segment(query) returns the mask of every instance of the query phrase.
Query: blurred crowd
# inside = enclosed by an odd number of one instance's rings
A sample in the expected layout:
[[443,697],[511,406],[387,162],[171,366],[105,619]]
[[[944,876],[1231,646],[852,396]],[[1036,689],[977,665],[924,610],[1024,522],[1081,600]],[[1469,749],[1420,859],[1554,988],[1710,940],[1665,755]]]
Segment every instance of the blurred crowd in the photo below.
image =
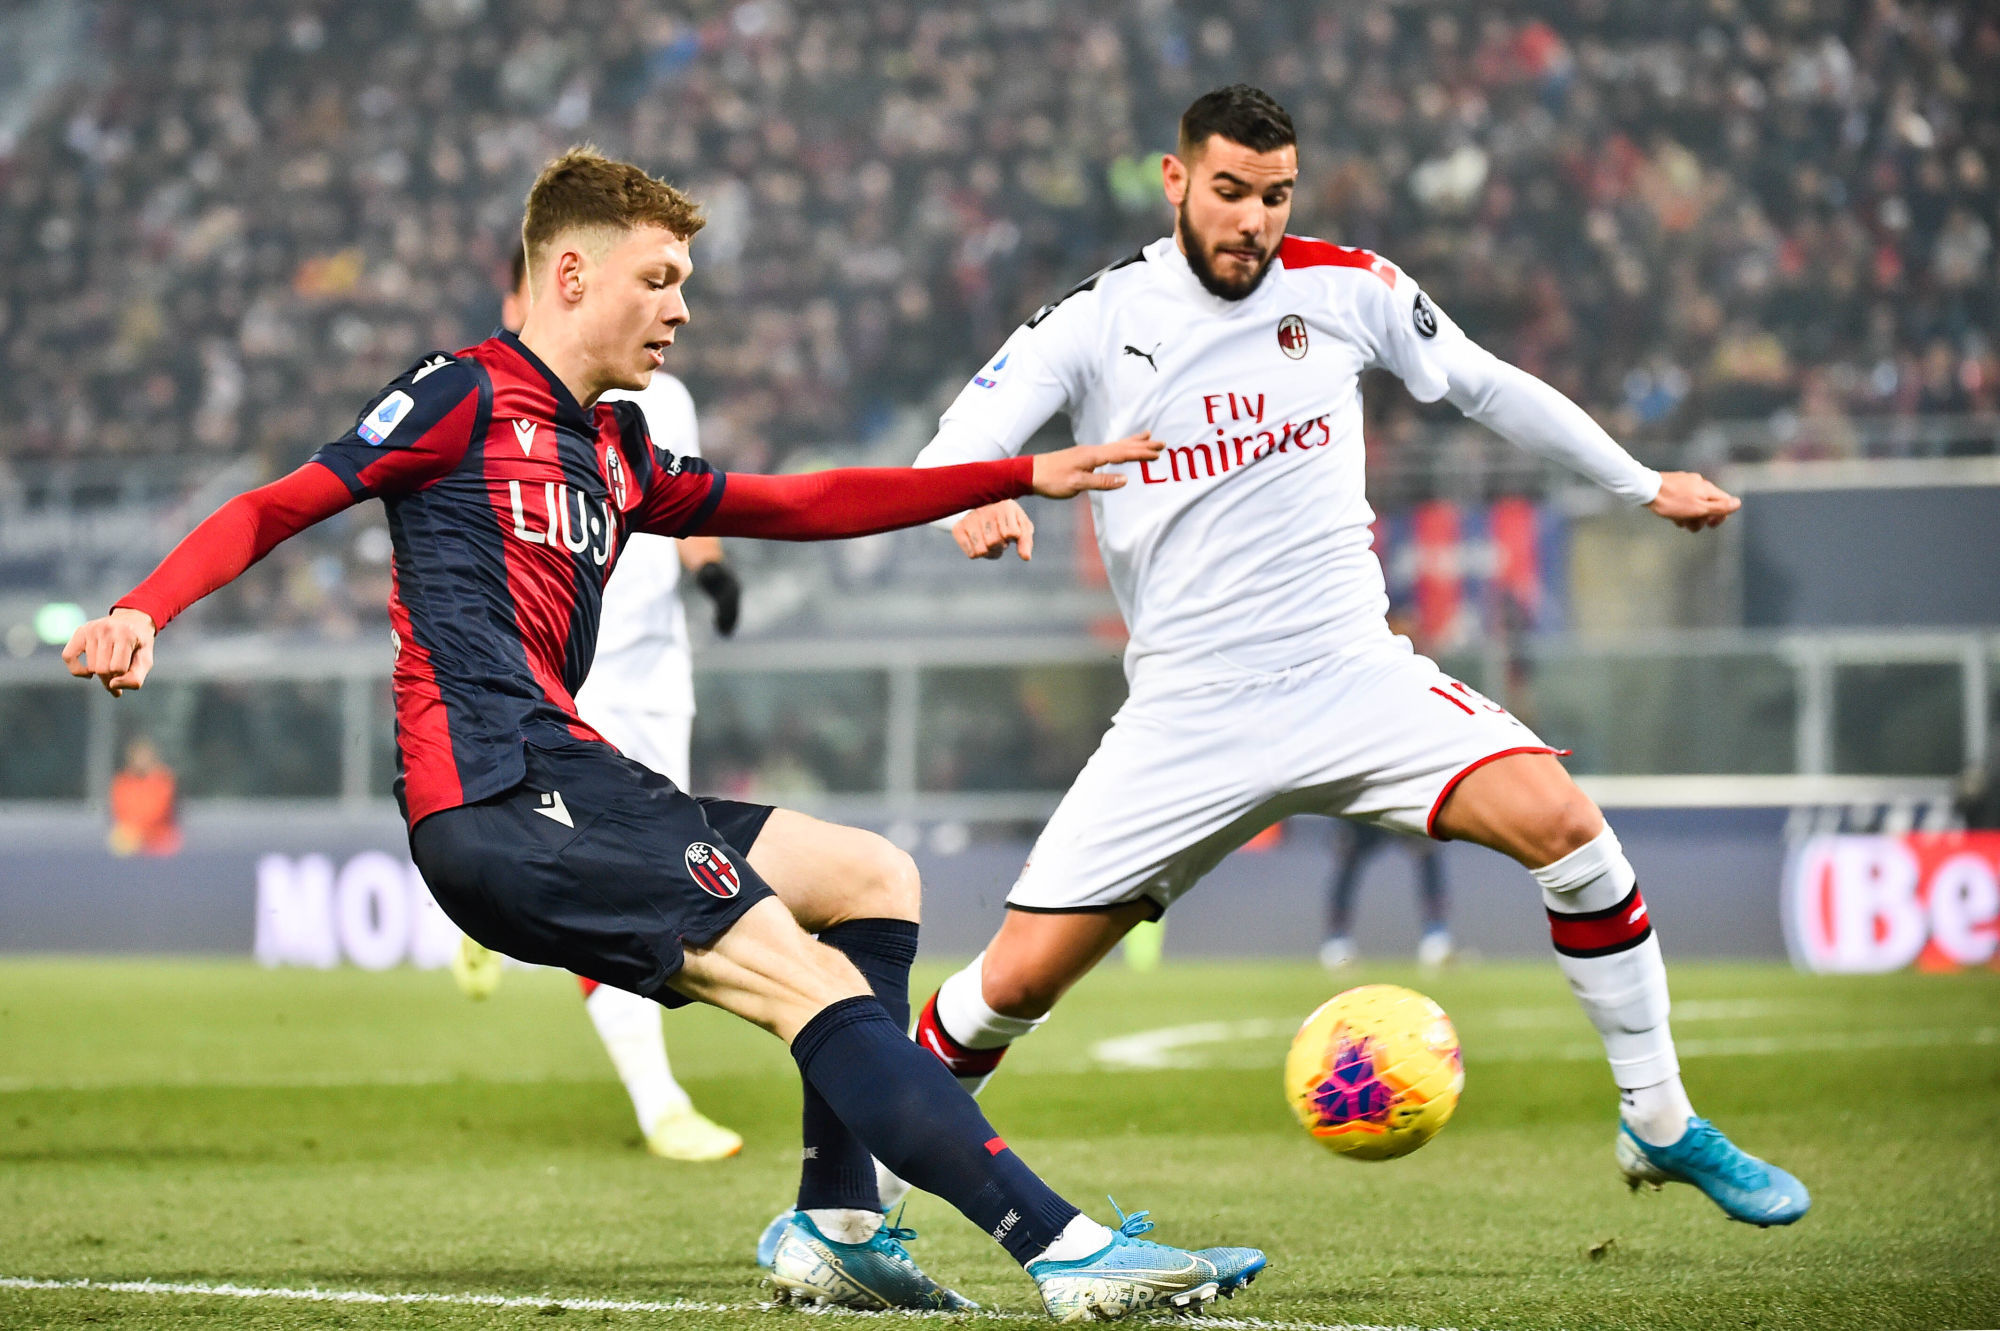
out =
[[[1229,80],[1256,81],[1290,107],[1300,129],[1303,177],[1293,229],[1381,250],[1410,272],[1479,340],[1577,397],[1624,438],[1665,443],[1714,418],[1782,416],[1792,452],[1839,457],[1869,448],[1866,417],[1992,413],[2000,401],[1994,242],[2000,204],[2000,10],[1989,4],[1851,0],[1550,0],[1544,3],[1120,0],[1116,3],[703,0],[184,0],[100,0],[82,69],[0,153],[0,450],[9,455],[251,454],[277,469],[346,428],[367,395],[430,348],[466,345],[491,329],[526,186],[547,156],[583,138],[647,164],[705,200],[711,221],[696,247],[695,321],[670,363],[694,388],[710,452],[732,467],[775,468],[815,446],[865,443],[937,407],[1026,313],[1167,226],[1155,161],[1192,96]],[[1384,448],[1399,437],[1394,397],[1377,417]]]

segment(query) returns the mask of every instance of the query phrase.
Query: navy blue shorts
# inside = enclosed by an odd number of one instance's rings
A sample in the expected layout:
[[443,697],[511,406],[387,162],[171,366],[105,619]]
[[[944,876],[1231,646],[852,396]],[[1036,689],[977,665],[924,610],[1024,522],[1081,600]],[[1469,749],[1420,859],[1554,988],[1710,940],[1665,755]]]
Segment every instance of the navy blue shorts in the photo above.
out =
[[599,743],[582,741],[558,747],[526,746],[526,778],[504,794],[427,816],[411,832],[412,857],[444,913],[479,944],[521,961],[552,966],[677,1007],[690,1001],[667,986],[685,962],[684,947],[713,943],[751,906],[773,894],[747,863],[747,854],[773,810],[769,806],[689,796],[661,775]]

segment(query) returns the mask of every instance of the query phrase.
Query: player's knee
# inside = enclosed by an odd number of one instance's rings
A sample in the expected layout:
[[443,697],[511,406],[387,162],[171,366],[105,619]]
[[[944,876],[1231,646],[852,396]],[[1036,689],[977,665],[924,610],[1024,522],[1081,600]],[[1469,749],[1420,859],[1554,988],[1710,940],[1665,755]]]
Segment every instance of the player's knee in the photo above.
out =
[[989,952],[981,961],[981,994],[987,1006],[1000,1015],[1023,1019],[1036,1019],[1047,1015],[1066,987],[1061,978],[1046,974],[1034,967],[1010,965],[1004,957],[996,958]]
[[1605,828],[1605,821],[1597,806],[1580,790],[1572,786],[1566,793],[1552,802],[1537,820],[1533,830],[1535,859],[1541,864],[1553,863],[1592,841]]
[[[917,921],[920,916],[921,884],[918,869],[911,856],[884,838],[872,837],[859,868],[858,896],[865,902],[865,914],[874,917]],[[863,912],[857,910],[854,917],[859,918]]]

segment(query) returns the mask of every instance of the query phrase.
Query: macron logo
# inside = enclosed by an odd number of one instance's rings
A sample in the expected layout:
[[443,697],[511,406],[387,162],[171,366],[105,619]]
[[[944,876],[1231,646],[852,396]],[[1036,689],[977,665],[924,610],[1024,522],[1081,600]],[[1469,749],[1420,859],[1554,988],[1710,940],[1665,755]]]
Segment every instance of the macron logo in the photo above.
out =
[[535,812],[569,828],[574,828],[574,823],[562,797],[559,792],[553,791],[540,796]]
[[412,377],[412,384],[421,382],[424,378],[447,365],[455,363],[451,357],[440,354],[424,362],[414,373]]
[[517,441],[522,448],[524,456],[531,456],[536,432],[536,423],[530,420],[518,419],[513,422],[513,430]]

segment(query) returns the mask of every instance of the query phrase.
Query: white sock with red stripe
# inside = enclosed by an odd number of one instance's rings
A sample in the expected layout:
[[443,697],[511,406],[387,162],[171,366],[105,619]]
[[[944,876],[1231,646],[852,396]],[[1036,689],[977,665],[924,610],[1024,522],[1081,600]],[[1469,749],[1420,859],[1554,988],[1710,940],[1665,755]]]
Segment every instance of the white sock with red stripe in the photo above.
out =
[[1681,1138],[1693,1111],[1682,1084],[1669,1024],[1669,994],[1663,960],[1636,877],[1615,834],[1607,825],[1594,839],[1554,863],[1531,871],[1541,887],[1560,968],[1603,1042],[1621,1100],[1621,1115],[1634,1134],[1650,1144],[1667,1145]]
[[912,1037],[940,1059],[968,1092],[976,1096],[988,1081],[1011,1043],[1039,1027],[1048,1017],[1022,1018],[1003,1015],[993,1010],[984,1000],[981,970],[984,952],[963,969],[949,977],[920,1011]]
[[594,985],[587,992],[585,1008],[630,1097],[642,1133],[649,1133],[663,1115],[690,1107],[691,1099],[673,1076],[664,1041],[660,1007],[651,1000],[605,985]]

